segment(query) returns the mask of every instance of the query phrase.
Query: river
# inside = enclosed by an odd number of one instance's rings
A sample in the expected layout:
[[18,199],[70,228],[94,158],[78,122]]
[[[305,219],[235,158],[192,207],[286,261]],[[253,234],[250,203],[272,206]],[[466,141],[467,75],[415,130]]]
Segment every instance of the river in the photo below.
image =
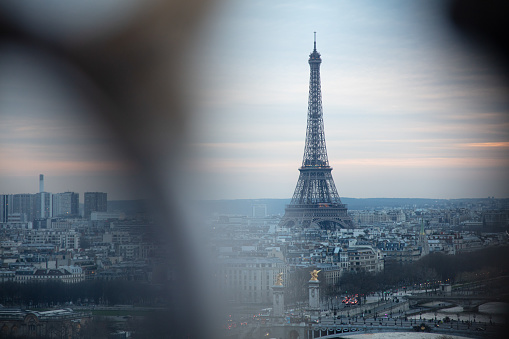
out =
[[[502,323],[507,322],[507,318],[509,313],[509,304],[501,302],[489,302],[479,306],[479,312],[474,313],[472,312],[464,312],[462,306],[456,306],[442,309],[436,312],[436,319],[441,320],[448,316],[451,320],[468,321],[472,321],[486,323],[492,322],[501,324]],[[415,315],[408,318],[413,319],[435,319],[435,312],[426,312],[424,308],[422,315]],[[426,304],[422,306],[435,306],[436,302]]]

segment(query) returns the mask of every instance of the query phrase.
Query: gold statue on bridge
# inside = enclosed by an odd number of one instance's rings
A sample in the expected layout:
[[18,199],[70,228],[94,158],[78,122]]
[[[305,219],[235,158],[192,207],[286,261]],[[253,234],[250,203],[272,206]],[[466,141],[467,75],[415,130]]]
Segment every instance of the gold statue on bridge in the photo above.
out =
[[277,274],[276,281],[275,285],[278,286],[282,286],[283,284],[283,280],[282,278],[283,274],[282,272]]
[[310,272],[311,276],[310,282],[311,281],[318,281],[318,273],[322,270],[314,270]]

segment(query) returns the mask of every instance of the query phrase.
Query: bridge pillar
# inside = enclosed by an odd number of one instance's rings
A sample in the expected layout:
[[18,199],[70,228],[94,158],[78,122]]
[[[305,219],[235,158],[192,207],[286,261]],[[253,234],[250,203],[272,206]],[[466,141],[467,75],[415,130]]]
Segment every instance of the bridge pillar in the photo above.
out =
[[284,286],[280,285],[274,285],[273,287],[272,285],[273,295],[273,316],[276,317],[283,317],[284,315]]
[[308,326],[303,324],[273,324],[270,326],[264,327],[260,327],[255,331],[251,331],[250,335],[245,334],[240,338],[250,338],[265,339],[269,338],[294,339],[312,339],[308,334]]
[[309,308],[310,312],[316,316],[318,316],[320,312],[320,300],[319,285],[319,281],[317,280],[310,280],[309,283]]

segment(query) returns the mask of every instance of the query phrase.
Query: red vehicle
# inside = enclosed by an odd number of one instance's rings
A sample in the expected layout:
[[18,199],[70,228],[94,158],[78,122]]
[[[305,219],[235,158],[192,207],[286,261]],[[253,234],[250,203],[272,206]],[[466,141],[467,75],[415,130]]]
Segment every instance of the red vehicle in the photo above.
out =
[[345,296],[341,302],[348,306],[349,305],[354,305],[358,304],[358,294],[354,294],[356,295],[349,296]]

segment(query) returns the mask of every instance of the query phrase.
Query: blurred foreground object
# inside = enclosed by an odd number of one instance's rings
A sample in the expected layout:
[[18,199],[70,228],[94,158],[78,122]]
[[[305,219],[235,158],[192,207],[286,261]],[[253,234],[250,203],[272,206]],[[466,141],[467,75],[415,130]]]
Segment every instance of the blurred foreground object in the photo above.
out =
[[[81,94],[81,100],[91,106],[107,128],[117,137],[120,150],[138,166],[140,172],[139,179],[153,205],[157,228],[154,233],[165,245],[168,268],[175,273],[177,287],[169,292],[174,308],[151,317],[144,331],[137,336],[171,338],[195,338],[207,331],[206,315],[208,295],[203,280],[197,277],[201,270],[186,218],[179,209],[181,175],[180,160],[186,140],[187,121],[190,114],[186,104],[190,98],[190,90],[186,81],[186,54],[205,16],[214,2],[208,1],[117,0],[113,1],[60,1],[31,2],[8,1],[0,3],[0,52],[15,50],[21,55],[25,52],[39,60],[52,72],[62,73],[65,84]],[[200,329],[196,324],[196,319],[200,319]]]
[[509,12],[509,2],[502,0],[455,0],[451,2],[449,17],[451,22],[468,41],[468,42],[484,52],[493,53],[499,57],[500,64],[494,66],[499,66],[503,65],[506,77],[509,58],[509,36],[507,33],[509,30],[509,22],[507,19]]

